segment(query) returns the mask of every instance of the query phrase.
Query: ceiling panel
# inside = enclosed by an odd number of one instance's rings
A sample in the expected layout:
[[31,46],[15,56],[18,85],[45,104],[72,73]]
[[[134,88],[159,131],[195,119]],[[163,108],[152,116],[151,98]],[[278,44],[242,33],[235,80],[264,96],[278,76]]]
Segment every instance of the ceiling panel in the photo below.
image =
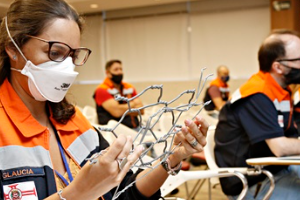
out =
[[[65,0],[68,2],[72,5],[81,13],[85,13],[98,12],[104,10],[112,10],[128,8],[141,7],[157,5],[174,3],[192,1],[200,1],[198,0]],[[98,8],[91,8],[92,3],[98,5]]]
[[[174,3],[192,1],[206,1],[204,0],[65,0],[69,3],[80,13],[91,13],[100,12],[104,10],[114,10],[128,8],[141,7],[157,5]],[[0,0],[0,16],[2,17],[5,15],[6,11],[9,6],[13,1],[14,0]],[[97,8],[91,8],[92,3],[98,6]]]

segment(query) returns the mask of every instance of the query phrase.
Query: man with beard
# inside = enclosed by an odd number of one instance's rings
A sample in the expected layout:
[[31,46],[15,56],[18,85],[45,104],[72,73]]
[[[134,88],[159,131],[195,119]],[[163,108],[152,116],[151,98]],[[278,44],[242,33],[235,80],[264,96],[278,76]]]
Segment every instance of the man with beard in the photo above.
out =
[[[95,100],[97,109],[98,119],[98,123],[102,125],[107,124],[109,120],[113,119],[114,120],[119,121],[123,115],[128,109],[128,104],[124,101],[116,101],[115,98],[117,95],[124,97],[131,98],[137,95],[136,89],[130,84],[122,81],[123,77],[123,73],[122,62],[119,60],[111,60],[107,62],[105,67],[106,71],[106,77],[104,81],[98,86],[93,96]],[[134,129],[138,129],[139,123],[137,116],[139,113],[135,112],[133,113],[128,113],[122,121],[122,124]],[[130,101],[130,108],[138,108],[143,106],[142,101],[141,103],[140,97]]]
[[[274,156],[279,157],[300,154],[300,142],[294,121],[291,96],[291,91],[287,85],[300,82],[300,40],[297,34],[291,31],[285,30],[276,30],[264,40],[259,50],[258,55],[260,70],[255,74],[232,95],[232,99],[221,109],[215,135],[215,155],[218,166],[223,167],[248,167],[246,163],[246,159],[253,158]],[[299,167],[293,166],[269,166],[265,168],[271,172],[275,178],[275,188],[270,200],[279,199],[299,199],[300,195],[299,190],[300,186]],[[249,188],[245,199],[262,199],[269,188],[269,180],[264,176],[247,176]],[[242,183],[235,178],[221,178],[222,191],[232,199],[236,199],[242,188]]]

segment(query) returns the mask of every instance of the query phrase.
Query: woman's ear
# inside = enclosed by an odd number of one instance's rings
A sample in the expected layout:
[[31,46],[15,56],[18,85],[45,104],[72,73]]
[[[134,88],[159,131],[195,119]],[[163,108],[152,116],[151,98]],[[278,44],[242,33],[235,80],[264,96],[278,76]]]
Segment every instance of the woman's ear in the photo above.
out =
[[10,46],[6,46],[5,49],[5,50],[8,55],[10,59],[11,60],[15,61],[19,58],[18,57],[17,53],[16,48]]

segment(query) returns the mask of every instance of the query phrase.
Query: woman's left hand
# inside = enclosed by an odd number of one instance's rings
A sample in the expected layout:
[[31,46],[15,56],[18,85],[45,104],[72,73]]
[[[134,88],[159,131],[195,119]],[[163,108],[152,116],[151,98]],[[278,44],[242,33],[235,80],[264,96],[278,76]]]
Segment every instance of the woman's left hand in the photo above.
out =
[[203,151],[203,148],[206,144],[206,137],[209,125],[206,121],[206,120],[199,116],[196,116],[195,120],[194,121],[190,120],[185,120],[185,127],[182,127],[181,132],[178,132],[175,137],[174,141],[173,146],[175,146],[179,145],[175,150],[173,154],[169,157],[172,167],[176,166],[181,161],[194,153],[200,152]]

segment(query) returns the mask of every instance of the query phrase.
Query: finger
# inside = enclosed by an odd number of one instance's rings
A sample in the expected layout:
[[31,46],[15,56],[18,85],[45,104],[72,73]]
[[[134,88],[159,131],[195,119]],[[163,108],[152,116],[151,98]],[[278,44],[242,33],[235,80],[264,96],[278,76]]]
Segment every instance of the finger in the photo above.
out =
[[179,131],[176,127],[174,130],[175,133],[176,131],[176,134],[174,138],[173,144],[176,145],[180,143],[180,142],[184,142],[182,141],[186,139],[185,138],[182,133],[183,132]]
[[[190,146],[198,151],[202,151],[203,149],[202,143],[201,145],[198,140],[189,132],[188,128],[184,127],[183,126],[182,131],[185,136],[186,141],[188,142]],[[193,145],[194,142],[196,142],[196,145]]]
[[134,150],[132,154],[128,155],[126,164],[124,166],[121,171],[120,170],[119,176],[124,177],[131,167],[137,160],[141,154],[144,149],[145,148],[141,145],[137,146]]
[[[185,120],[185,124],[190,130],[192,136],[196,138],[196,140],[201,144],[199,145],[205,146],[206,144],[206,139],[205,137],[199,129],[197,125],[193,121],[189,120]],[[192,137],[192,141],[188,141],[192,144],[194,140]]]
[[131,136],[127,136],[127,139],[125,144],[122,150],[118,156],[117,158],[121,159],[128,156],[130,152],[132,149],[132,138]]
[[175,145],[179,145],[177,144],[187,142],[185,139],[185,137],[181,131],[179,132],[175,135],[173,144]]
[[108,150],[107,153],[104,154],[103,157],[107,162],[112,162],[116,160],[118,156],[122,151],[123,150],[125,145],[127,141],[127,137],[123,135],[119,135],[119,136],[112,144]]
[[182,152],[186,153],[185,154],[185,158],[195,153],[202,151],[200,146],[198,149],[194,148],[187,142],[185,142],[184,144],[183,142],[182,148],[184,148]]
[[[184,131],[188,132],[188,130],[183,130],[183,131],[178,133],[176,136],[177,136],[177,140],[179,141],[180,139],[181,145],[182,146],[183,146],[185,150],[186,151],[190,153],[196,152],[198,151],[194,149],[187,140],[186,137],[186,135],[182,132],[186,132]],[[182,129],[186,129],[188,128],[184,128]]]
[[197,117],[196,115],[196,118],[195,122],[201,132],[205,137],[207,136],[207,132],[209,128],[209,124],[208,123],[205,119],[198,115]]

